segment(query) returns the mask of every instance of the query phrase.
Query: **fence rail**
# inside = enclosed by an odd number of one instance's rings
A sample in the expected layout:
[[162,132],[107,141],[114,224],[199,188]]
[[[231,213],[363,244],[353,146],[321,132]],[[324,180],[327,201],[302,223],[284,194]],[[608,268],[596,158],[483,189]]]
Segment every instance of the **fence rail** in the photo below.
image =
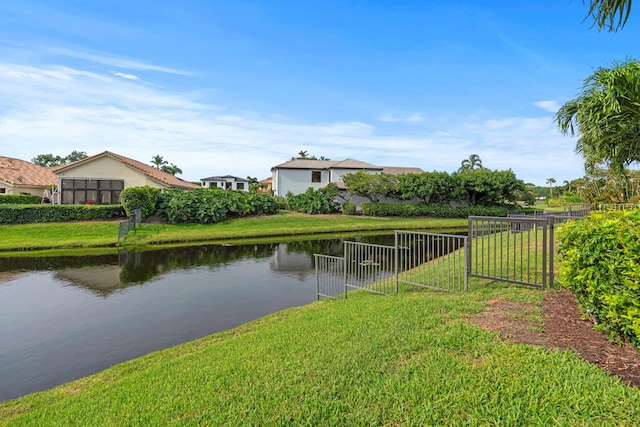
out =
[[338,299],[347,297],[347,290],[345,278],[344,258],[334,256],[314,254],[316,273],[316,293],[318,299],[325,298],[329,298]]
[[467,236],[429,233],[397,230],[395,234],[396,258],[398,274],[396,279],[400,282],[422,287],[446,291],[455,291],[468,290],[468,285],[466,269],[464,261],[467,249]]
[[349,287],[382,294],[397,292],[397,287],[395,257],[395,248],[396,247],[347,241],[344,242],[345,276],[345,284]]
[[475,277],[510,282],[544,289],[554,284],[555,226],[566,221],[578,220],[594,210],[636,208],[640,205],[599,205],[575,204],[565,208],[563,212],[524,214],[513,214],[508,217],[469,217],[467,236],[396,230],[394,247],[351,242],[344,242],[344,258],[316,255],[316,268],[318,297],[346,297],[348,287],[380,293],[398,292],[399,283],[446,291],[468,291],[468,277]]

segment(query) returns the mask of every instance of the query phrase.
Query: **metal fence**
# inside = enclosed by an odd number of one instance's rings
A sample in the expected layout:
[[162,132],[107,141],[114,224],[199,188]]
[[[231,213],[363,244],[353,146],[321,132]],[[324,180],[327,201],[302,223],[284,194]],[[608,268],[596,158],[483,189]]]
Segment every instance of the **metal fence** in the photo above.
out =
[[347,287],[366,290],[372,292],[384,294],[393,292],[397,292],[396,267],[395,259],[396,247],[381,245],[344,241],[345,277],[345,283]]
[[118,242],[126,237],[131,230],[135,230],[137,226],[142,223],[142,218],[141,209],[136,209],[133,215],[131,215],[125,220],[121,221],[119,225],[118,238]]
[[554,284],[555,238],[555,227],[563,222],[577,220],[597,209],[623,209],[634,208],[639,205],[611,205],[595,205],[577,204],[568,206],[561,212],[511,215],[507,217],[469,217],[467,236],[428,233],[399,230],[395,232],[395,243],[394,247],[350,242],[345,242],[344,258],[316,255],[316,274],[318,298],[328,296],[334,298],[347,296],[347,288],[357,288],[379,293],[398,292],[399,283],[446,291],[468,291],[468,277],[503,281],[545,289]]
[[446,291],[468,291],[468,282],[465,262],[466,252],[468,248],[467,241],[467,236],[430,233],[407,231],[395,231],[397,266],[397,281],[421,287]]
[[546,288],[549,277],[549,264],[547,259],[549,222],[548,218],[480,217],[469,217],[468,229],[469,245],[469,275],[475,277],[505,281],[537,287]]
[[344,266],[344,258],[328,255],[315,254],[316,276],[316,294],[318,298],[347,298],[347,288],[344,275],[345,271]]

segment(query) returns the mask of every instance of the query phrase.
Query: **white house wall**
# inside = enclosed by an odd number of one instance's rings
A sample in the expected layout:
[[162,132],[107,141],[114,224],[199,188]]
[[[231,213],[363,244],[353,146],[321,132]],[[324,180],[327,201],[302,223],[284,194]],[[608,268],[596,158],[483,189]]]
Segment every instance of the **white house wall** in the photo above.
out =
[[167,187],[158,182],[149,178],[141,172],[134,169],[117,160],[110,157],[102,157],[89,162],[80,164],[64,172],[58,173],[60,178],[94,179],[120,179],[124,180],[124,188],[130,187],[147,186],[157,188],[164,188]]
[[285,196],[289,192],[295,195],[304,193],[309,187],[313,188],[315,190],[325,187],[329,182],[329,171],[325,170],[320,170],[321,176],[320,182],[311,182],[313,169],[277,169],[273,177],[274,195],[279,196]]

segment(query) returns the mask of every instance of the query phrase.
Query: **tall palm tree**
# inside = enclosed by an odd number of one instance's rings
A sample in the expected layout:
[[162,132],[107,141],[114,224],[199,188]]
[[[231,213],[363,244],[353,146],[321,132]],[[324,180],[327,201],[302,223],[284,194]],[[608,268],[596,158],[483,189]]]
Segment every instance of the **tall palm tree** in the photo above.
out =
[[553,189],[552,185],[557,181],[552,177],[551,177],[546,180],[547,185],[548,184],[549,184],[550,192],[550,196],[552,199],[553,195]]
[[168,163],[163,157],[159,155],[156,155],[152,157],[151,164],[157,169],[161,169],[161,167],[162,167],[168,164]]
[[[183,171],[177,166],[173,164],[163,164],[161,168],[162,171],[170,174],[175,176],[177,174],[182,174]],[[168,162],[163,162],[166,163]]]
[[480,158],[477,154],[471,154],[468,158],[463,160],[459,169],[458,168],[458,172],[463,173],[468,172],[472,172],[475,170],[481,169],[483,168],[482,164],[482,160]]

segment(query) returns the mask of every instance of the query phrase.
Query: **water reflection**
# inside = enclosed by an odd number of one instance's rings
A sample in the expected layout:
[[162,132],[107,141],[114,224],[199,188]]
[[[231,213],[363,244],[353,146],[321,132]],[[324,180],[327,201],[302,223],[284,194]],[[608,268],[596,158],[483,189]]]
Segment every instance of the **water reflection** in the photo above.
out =
[[[254,245],[207,245],[159,250],[122,252],[116,255],[0,259],[0,387],[0,401],[47,388],[102,370],[114,364],[160,349],[230,328],[285,308],[310,303],[316,299],[314,253],[342,256],[343,239],[325,239]],[[393,244],[393,235],[350,239],[382,244]]]

